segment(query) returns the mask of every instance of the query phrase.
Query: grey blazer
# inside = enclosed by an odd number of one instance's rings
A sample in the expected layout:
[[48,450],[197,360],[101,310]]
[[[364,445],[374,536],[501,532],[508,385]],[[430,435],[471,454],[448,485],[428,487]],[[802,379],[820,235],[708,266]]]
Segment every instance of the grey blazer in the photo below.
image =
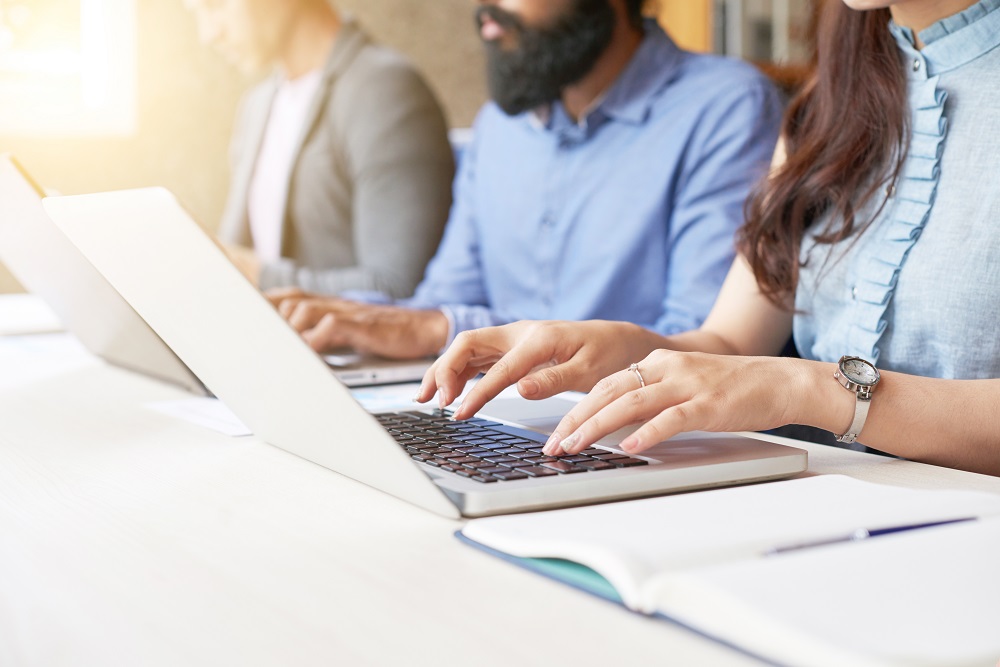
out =
[[[308,291],[335,294],[348,290],[375,290],[397,298],[411,295],[438,245],[449,213],[454,164],[443,114],[433,94],[414,68],[400,55],[373,44],[354,22],[347,18],[341,27],[324,70],[321,87],[307,116],[290,179],[282,236],[282,261],[262,267],[261,288],[296,285]],[[247,208],[248,192],[278,81],[277,75],[250,90],[241,102],[231,147],[232,181],[218,236],[225,242],[252,247]]]

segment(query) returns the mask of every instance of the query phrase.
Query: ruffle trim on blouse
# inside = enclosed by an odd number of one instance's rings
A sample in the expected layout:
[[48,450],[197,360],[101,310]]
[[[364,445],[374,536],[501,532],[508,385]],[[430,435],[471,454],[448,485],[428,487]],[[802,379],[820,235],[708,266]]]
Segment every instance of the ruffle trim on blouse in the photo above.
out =
[[855,354],[876,363],[880,355],[879,342],[888,326],[885,314],[893,295],[901,269],[910,250],[919,238],[933,206],[940,174],[940,161],[947,129],[947,120],[943,113],[948,92],[938,89],[939,76],[921,80],[910,80],[911,139],[907,156],[894,194],[887,206],[891,207],[891,217],[871,256],[859,269],[854,294],[856,300],[855,323],[848,334],[848,341]]

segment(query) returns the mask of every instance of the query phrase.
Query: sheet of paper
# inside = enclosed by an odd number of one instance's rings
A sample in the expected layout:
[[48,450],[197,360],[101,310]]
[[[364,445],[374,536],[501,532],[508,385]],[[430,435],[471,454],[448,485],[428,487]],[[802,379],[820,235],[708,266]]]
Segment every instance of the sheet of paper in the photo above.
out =
[[676,576],[664,590],[662,608],[670,617],[783,664],[837,665],[992,666],[1000,660],[1000,579],[997,575],[997,554],[1000,550],[1000,520],[994,518],[900,533],[862,541],[800,551],[780,557],[735,562],[696,570]]
[[225,435],[240,437],[252,435],[252,431],[221,401],[215,398],[197,397],[185,399],[148,403],[146,407],[166,415],[219,432]]
[[98,365],[103,363],[87,351],[74,336],[66,333],[45,334],[47,335],[0,336],[0,390],[16,387],[75,372],[80,369]]
[[41,298],[30,294],[6,294],[0,296],[0,335],[22,335],[60,332],[65,329],[58,317]]
[[566,557],[594,568],[618,586],[624,597],[654,575],[739,560],[759,560],[768,550],[850,535],[860,529],[875,529],[983,515],[1000,516],[1000,495],[960,491],[922,491],[873,484],[838,475],[826,475],[793,480],[536,513],[474,519],[462,531],[468,538],[518,557]]

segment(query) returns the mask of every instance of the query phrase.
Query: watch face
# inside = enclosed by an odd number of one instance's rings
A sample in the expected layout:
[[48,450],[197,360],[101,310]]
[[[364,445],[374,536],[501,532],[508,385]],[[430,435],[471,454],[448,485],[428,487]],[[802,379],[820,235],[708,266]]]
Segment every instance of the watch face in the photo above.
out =
[[876,369],[869,363],[863,360],[857,359],[848,359],[841,363],[841,371],[848,379],[856,384],[863,385],[873,385],[878,379],[878,374]]

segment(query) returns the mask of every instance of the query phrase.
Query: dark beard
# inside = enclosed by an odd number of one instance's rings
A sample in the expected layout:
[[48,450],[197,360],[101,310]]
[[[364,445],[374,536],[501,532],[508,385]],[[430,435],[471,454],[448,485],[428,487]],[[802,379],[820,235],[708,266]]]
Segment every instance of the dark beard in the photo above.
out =
[[476,11],[477,23],[481,25],[484,16],[488,16],[516,37],[517,45],[513,50],[504,50],[498,41],[486,42],[487,79],[491,97],[506,114],[514,115],[555,102],[565,88],[583,79],[591,70],[610,44],[615,26],[615,13],[608,0],[574,0],[572,9],[553,26],[546,28],[528,28],[517,16],[492,5],[482,6]]

